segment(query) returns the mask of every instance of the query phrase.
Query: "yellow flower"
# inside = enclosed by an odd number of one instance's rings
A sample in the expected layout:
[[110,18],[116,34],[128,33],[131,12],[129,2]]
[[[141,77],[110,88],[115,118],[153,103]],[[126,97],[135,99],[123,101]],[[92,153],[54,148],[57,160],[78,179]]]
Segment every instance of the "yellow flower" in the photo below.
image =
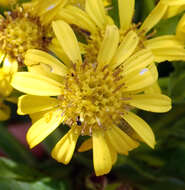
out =
[[[2,55],[0,58],[0,62],[2,63],[2,67],[0,69],[0,121],[7,120],[10,116],[10,109],[5,103],[4,105],[4,101],[7,101],[15,103],[17,102],[17,98],[12,93],[13,89],[11,85],[10,84],[11,79],[13,74],[16,72],[18,67],[17,62],[11,60],[11,58],[7,56]],[[6,61],[3,61],[4,60]]]
[[184,43],[185,43],[185,13],[180,20],[177,26],[176,31],[176,35],[179,40]]
[[[18,113],[22,115],[28,114],[31,116],[33,123],[27,134],[27,140],[31,148],[37,145],[58,127],[62,123],[69,125],[70,129],[66,135],[57,143],[52,152],[52,157],[61,163],[68,164],[72,157],[79,136],[89,136],[89,139],[83,143],[79,149],[80,152],[93,148],[93,160],[95,172],[97,176],[105,174],[109,172],[116,161],[118,153],[127,155],[129,151],[137,147],[140,141],[147,143],[150,147],[154,148],[155,144],[154,134],[148,124],[131,111],[136,107],[147,111],[158,112],[167,112],[171,107],[171,100],[166,96],[159,93],[144,92],[148,89],[157,81],[157,72],[154,63],[154,58],[150,50],[144,48],[135,52],[136,46],[133,40],[137,41],[137,34],[131,30],[124,39],[120,39],[119,29],[114,25],[106,25],[105,34],[97,55],[92,55],[92,63],[86,53],[82,57],[79,44],[73,31],[69,25],[63,21],[55,21],[52,26],[58,42],[70,61],[64,64],[59,60],[51,55],[43,51],[34,49],[27,52],[25,61],[28,66],[29,72],[18,72],[14,75],[11,83],[14,88],[27,94],[19,98],[18,105]],[[131,36],[134,36],[132,40]]]
[[168,7],[168,8],[164,16],[164,18],[169,18],[181,13],[182,12],[185,10],[185,1],[183,0],[161,0],[162,2],[163,3],[169,6]]
[[[156,62],[162,62],[166,60],[170,61],[179,60],[185,60],[185,52],[183,43],[177,40],[175,35],[167,35],[156,37],[152,37],[154,33],[152,30],[157,23],[163,18],[168,8],[168,4],[169,0],[160,1],[157,5],[148,16],[142,24],[136,24],[132,22],[133,16],[134,14],[135,0],[118,0],[119,6],[120,29],[119,32],[123,39],[127,33],[132,30],[136,32],[139,38],[138,48],[145,47],[151,49],[154,56]],[[98,47],[101,42],[104,35],[106,26],[110,24],[115,24],[112,20],[108,15],[105,9],[101,0],[85,0],[85,9],[84,11],[76,7],[70,5],[63,8],[61,10],[56,16],[58,19],[62,19],[71,24],[78,26],[79,30],[86,36],[87,36],[88,44],[92,43],[92,48],[89,50],[90,45],[88,45],[87,51],[91,51],[89,52],[94,51],[95,48]],[[89,32],[83,32],[83,30],[87,31]],[[87,33],[90,32],[90,35]]]

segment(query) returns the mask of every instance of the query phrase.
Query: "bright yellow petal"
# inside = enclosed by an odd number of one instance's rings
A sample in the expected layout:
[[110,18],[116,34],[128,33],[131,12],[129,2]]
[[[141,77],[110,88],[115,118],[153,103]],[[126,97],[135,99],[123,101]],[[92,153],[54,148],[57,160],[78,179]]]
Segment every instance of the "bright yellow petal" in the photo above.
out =
[[61,10],[59,9],[66,5],[67,1],[68,0],[48,0],[46,1],[38,0],[30,3],[27,3],[23,4],[24,8],[29,10],[27,11],[31,11],[32,15],[39,17],[40,17],[40,22],[41,20],[42,24],[47,24],[51,22],[59,11]]
[[71,62],[67,55],[66,55],[59,42],[56,38],[53,38],[51,43],[49,44],[48,49],[52,52],[61,60],[62,60],[62,61],[67,67],[71,67]]
[[6,55],[4,58],[3,65],[2,70],[3,68],[3,72],[8,74],[12,74],[18,71],[18,65],[17,61],[14,60],[9,57],[11,56]]
[[96,32],[96,26],[94,22],[91,19],[87,13],[79,8],[78,8],[74,6],[68,6],[60,10],[57,16],[57,19],[61,19],[67,22],[67,23],[76,25],[81,28],[92,33]]
[[107,26],[103,42],[102,43],[101,48],[100,48],[97,60],[98,60],[98,68],[102,68],[106,65],[108,65],[111,61],[117,49],[119,41],[119,33],[118,28],[114,25],[110,25],[112,26]]
[[167,10],[165,15],[164,16],[165,20],[166,18],[170,18],[179,14],[185,10],[185,3],[182,5],[175,5],[169,6]]
[[146,40],[144,43],[145,46],[150,49],[156,49],[163,48],[176,47],[183,48],[184,46],[183,42],[179,41],[176,37],[177,36],[171,35],[163,35],[165,36],[161,36],[153,38],[149,40]]
[[74,64],[81,64],[82,62],[80,50],[78,43],[78,42],[74,33],[72,29],[68,24],[61,20],[57,21],[55,21],[52,23],[53,29],[58,40],[63,49],[66,54],[70,59],[73,63]]
[[20,97],[18,103],[18,108],[17,113],[21,115],[30,114],[37,112],[45,111],[50,109],[55,108],[59,105],[59,101],[55,98],[46,97],[40,96],[24,95]]
[[165,13],[167,9],[167,5],[164,4],[160,2],[158,4],[152,11],[145,20],[139,30],[145,32],[143,33],[147,33],[150,30],[161,20]]
[[156,82],[158,79],[158,72],[156,64],[153,63],[151,64],[147,67],[150,71],[151,72],[154,79]]
[[34,113],[29,115],[32,121],[32,124],[38,121],[39,120],[44,117],[44,115],[48,113],[48,110],[40,112],[38,112]]
[[28,66],[27,68],[29,72],[34,74],[41,75],[54,80],[55,81],[56,81],[62,84],[64,83],[64,77],[66,76],[60,76],[62,75],[55,74],[50,71],[51,68],[45,64],[39,64],[41,65],[36,65]]
[[30,128],[27,133],[26,138],[31,149],[32,148],[34,147],[42,141],[50,134],[63,122],[64,116],[62,116],[62,111],[60,110],[55,110],[47,113],[39,120],[34,123]]
[[14,74],[12,79],[11,84],[14,88],[18,90],[31,95],[46,96],[56,96],[61,95],[62,89],[62,87],[60,83],[44,76],[28,72],[18,72]]
[[185,4],[185,0],[160,0],[161,2],[162,3],[163,3],[167,5],[172,5],[170,6],[174,5],[172,6],[177,5],[181,5]]
[[95,172],[97,176],[100,176],[109,173],[112,167],[112,160],[111,153],[109,149],[108,145],[104,136],[102,132],[103,131],[95,131],[92,136],[93,140],[93,160]]
[[122,116],[123,118],[134,130],[141,138],[143,141],[151,147],[154,148],[155,144],[156,144],[154,135],[151,129],[147,123],[139,117],[133,113],[131,112],[127,112]]
[[153,63],[154,63],[154,57],[151,51],[147,49],[143,49],[137,52],[133,55],[128,58],[122,65],[123,69],[123,75],[128,74],[136,70],[144,68]]
[[105,24],[106,20],[106,16],[104,7],[103,2],[102,0],[86,0],[85,9],[88,14],[91,18],[96,24],[99,28],[103,28],[106,23]]
[[112,165],[116,163],[117,159],[117,154],[118,154],[116,150],[115,150],[113,146],[107,137],[105,136],[107,144],[108,144],[109,150],[111,155]]
[[158,82],[156,82],[150,86],[149,87],[145,89],[144,93],[149,94],[155,94],[153,93],[157,94],[161,94],[161,90],[159,85]]
[[185,41],[185,13],[180,20],[176,28],[176,35],[178,39],[184,43]]
[[171,108],[171,99],[168,97],[164,95],[160,94],[138,94],[140,95],[135,95],[130,97],[130,100],[128,100],[125,102],[130,104],[129,105],[148,111],[155,112],[166,112],[170,110]]
[[110,129],[105,132],[107,138],[114,148],[118,153],[128,155],[128,152],[133,149],[137,147],[139,144],[128,136],[128,135],[119,128],[115,126],[115,127],[110,128]]
[[79,131],[73,128],[58,142],[52,151],[52,157],[58,161],[64,164],[68,164],[70,161],[72,157],[76,146],[77,140],[79,136]]
[[135,9],[134,11],[135,5],[135,0],[118,0],[119,11],[120,25],[122,29],[126,29],[125,30],[129,28],[132,22],[133,17],[134,13]]
[[31,49],[27,51],[25,57],[25,64],[28,66],[41,64],[45,64],[50,68],[50,72],[52,72],[59,75],[65,76],[67,73],[67,69],[65,65],[53,56],[48,53],[45,52],[40,50],[35,49]]
[[87,139],[89,140],[84,141],[81,145],[78,150],[80,152],[84,152],[89,150],[92,149],[92,138]]
[[174,47],[169,47],[164,48],[160,48],[152,49],[152,52],[155,58],[155,61],[159,63],[161,62],[168,61],[178,61],[183,60],[184,62],[185,58],[185,50],[184,48]]
[[111,64],[112,64],[113,68],[115,68],[125,61],[129,56],[133,53],[137,46],[139,41],[139,39],[137,35],[134,31],[130,31],[125,37],[121,43],[115,55]]
[[143,69],[133,72],[126,76],[125,77],[124,81],[125,83],[125,87],[124,91],[126,92],[139,90],[147,87],[153,84],[156,80],[149,69],[147,68],[143,68]]

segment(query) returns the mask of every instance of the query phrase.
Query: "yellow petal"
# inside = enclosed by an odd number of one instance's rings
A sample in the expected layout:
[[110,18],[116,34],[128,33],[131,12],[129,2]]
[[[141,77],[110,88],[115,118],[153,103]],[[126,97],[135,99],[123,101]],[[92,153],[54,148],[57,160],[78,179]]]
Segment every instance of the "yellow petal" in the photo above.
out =
[[165,13],[167,9],[167,5],[163,4],[164,3],[159,2],[157,5],[148,16],[143,23],[139,30],[145,32],[143,33],[147,33],[150,30],[161,20]]
[[181,5],[185,4],[185,0],[161,0],[161,3],[163,3],[167,5],[174,5],[172,6],[177,5]]
[[29,72],[34,74],[41,75],[54,80],[62,84],[64,84],[64,76],[63,76],[56,74],[52,73],[50,70],[51,68],[44,64],[39,64],[41,65],[36,65],[28,66],[27,68]]
[[50,134],[63,122],[64,118],[64,116],[62,116],[62,111],[60,110],[55,110],[47,113],[39,120],[34,123],[30,128],[27,133],[26,138],[31,149],[32,148],[34,147],[42,141]]
[[61,7],[63,7],[67,2],[67,0],[48,0],[46,1],[38,0],[30,3],[30,9],[28,6],[28,10],[31,11],[32,14],[38,17],[40,17],[40,22],[41,20],[42,24],[47,24],[51,22],[54,18],[56,16],[57,12],[59,12]]
[[95,172],[97,176],[100,176],[109,173],[112,167],[112,160],[111,153],[109,149],[108,145],[106,141],[103,133],[101,132],[103,131],[95,131],[97,132],[93,132],[93,137],[92,135],[93,141],[93,160]]
[[48,110],[45,111],[37,112],[29,115],[32,121],[32,124],[44,117],[44,115],[48,113]]
[[107,26],[106,29],[105,35],[102,43],[101,46],[98,56],[97,61],[98,59],[98,68],[103,68],[104,66],[109,64],[117,49],[119,41],[119,33],[118,28],[114,25],[110,25],[112,26]]
[[58,40],[64,51],[69,58],[73,63],[81,64],[82,62],[79,45],[75,35],[72,29],[68,24],[61,20],[57,21],[55,21],[52,23],[53,29]]
[[125,83],[125,87],[124,91],[126,92],[139,90],[147,87],[153,84],[156,80],[149,69],[147,68],[143,68],[143,69],[133,72],[126,76],[125,77],[124,81]]
[[118,154],[109,140],[105,135],[105,137],[106,141],[108,145],[109,149],[111,155],[112,165],[116,163],[117,159],[117,154]]
[[81,145],[78,150],[80,152],[84,152],[89,150],[92,149],[92,138],[87,139],[89,140],[84,141]]
[[105,24],[106,20],[106,16],[104,7],[103,2],[102,0],[86,0],[85,9],[88,14],[91,18],[96,24],[99,28],[103,28]]
[[177,40],[176,36],[172,35],[163,35],[165,36],[161,36],[153,38],[149,40],[146,40],[144,43],[145,47],[149,48],[150,49],[156,49],[163,48],[176,47],[183,48],[184,46],[184,45],[181,41]]
[[18,65],[17,61],[14,60],[9,57],[11,56],[6,55],[4,58],[3,67],[2,68],[4,73],[11,74],[12,74],[18,71]]
[[161,94],[161,90],[159,85],[158,82],[156,82],[150,86],[149,87],[145,89],[144,93],[149,94],[155,94],[153,93],[157,94]]
[[115,68],[125,61],[129,56],[133,53],[137,46],[139,41],[139,39],[137,35],[134,31],[130,31],[125,37],[121,43],[115,55],[111,64],[112,64],[113,68]]
[[67,23],[76,25],[81,28],[92,33],[96,32],[96,26],[94,22],[91,19],[87,13],[79,8],[78,8],[74,6],[68,6],[60,10],[57,16],[57,19],[61,19],[67,22]]
[[153,63],[151,64],[147,67],[150,71],[151,72],[154,79],[156,82],[158,79],[158,72],[156,64]]
[[144,68],[153,63],[154,63],[154,57],[151,51],[147,49],[143,49],[137,52],[129,58],[122,64],[123,68],[123,75],[128,74],[131,72],[135,71],[136,70]]
[[31,95],[46,96],[56,96],[61,95],[62,89],[62,87],[60,83],[44,76],[28,72],[18,72],[14,74],[12,79],[11,84],[14,88],[18,90]]
[[139,144],[128,136],[128,135],[119,128],[115,126],[115,127],[110,128],[112,129],[107,130],[105,134],[109,141],[112,145],[113,147],[118,153],[128,155],[128,152],[133,149],[137,147]]
[[4,52],[0,50],[0,65],[4,59],[5,56],[7,56],[3,53]]
[[140,109],[147,110],[145,111],[158,112],[166,112],[170,110],[171,108],[171,99],[168,97],[164,95],[160,94],[141,94],[137,95],[131,96],[131,99],[126,101],[126,103],[129,103],[129,105],[134,106]]
[[79,131],[73,128],[58,142],[52,151],[52,157],[58,161],[64,164],[68,164],[70,161],[73,155],[77,141],[77,140],[79,136]]
[[125,121],[128,122],[128,123],[141,138],[143,141],[151,147],[154,148],[155,144],[156,144],[154,135],[151,129],[147,123],[139,117],[133,113],[131,112],[127,112],[122,116]]
[[30,114],[37,112],[45,111],[56,107],[59,105],[59,101],[55,98],[46,97],[38,96],[26,95],[24,95],[20,97],[18,103],[18,108],[17,113],[21,115]]
[[176,35],[179,40],[183,42],[185,42],[185,13],[180,20],[176,28]]
[[72,65],[70,60],[62,48],[59,42],[56,38],[53,38],[51,43],[49,44],[48,49],[52,52],[61,60],[62,60],[62,61],[67,67],[71,67],[71,65]]
[[183,4],[181,5],[173,5],[169,6],[167,10],[165,15],[164,16],[165,19],[170,18],[179,14],[185,10],[185,2],[183,6]]
[[67,69],[65,65],[53,56],[48,53],[45,52],[40,50],[35,49],[31,49],[27,51],[25,57],[25,64],[28,66],[41,64],[45,64],[50,68],[50,72],[52,72],[59,75],[65,76],[67,73]]
[[134,13],[135,4],[135,0],[118,0],[119,11],[120,25],[122,29],[126,29],[125,30],[129,28],[132,22],[133,17]]
[[8,106],[2,103],[1,102],[0,111],[0,121],[4,121],[9,119],[10,117],[11,110],[10,109]]
[[185,50],[184,48],[174,47],[169,47],[164,48],[152,49],[152,52],[155,58],[155,61],[159,63],[161,62],[168,61],[180,61],[185,60]]

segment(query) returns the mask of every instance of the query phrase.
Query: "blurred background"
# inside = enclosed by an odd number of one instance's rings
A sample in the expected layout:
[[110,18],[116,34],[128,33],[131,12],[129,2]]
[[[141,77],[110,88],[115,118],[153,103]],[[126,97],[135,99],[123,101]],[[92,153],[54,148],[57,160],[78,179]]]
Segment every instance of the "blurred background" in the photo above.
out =
[[[61,126],[41,144],[32,150],[29,150],[25,137],[27,131],[31,123],[29,117],[24,117],[16,115],[16,105],[8,103],[12,109],[12,115],[10,120],[0,123],[0,190],[68,190],[72,189],[79,190],[161,190],[185,190],[185,62],[165,62],[158,65],[159,75],[159,83],[163,92],[172,98],[173,102],[173,109],[169,112],[164,114],[160,114],[138,111],[138,113],[143,119],[149,123],[155,133],[157,144],[154,151],[142,143],[140,147],[129,153],[129,156],[119,156],[118,160],[109,174],[101,177],[96,177],[93,171],[92,156],[92,152],[79,153],[75,152],[74,156],[70,164],[66,166],[58,163],[50,157],[50,152],[58,140],[66,133],[67,127]],[[135,23],[142,22],[156,4],[156,0],[136,0]],[[155,35],[168,34],[175,34],[175,29],[178,21],[182,15],[182,14],[160,22],[156,27],[156,31]],[[109,13],[118,24],[118,17],[117,0],[112,0],[112,4],[109,8]],[[0,13],[11,8],[6,5],[1,4]],[[22,4],[23,0],[17,1]]]

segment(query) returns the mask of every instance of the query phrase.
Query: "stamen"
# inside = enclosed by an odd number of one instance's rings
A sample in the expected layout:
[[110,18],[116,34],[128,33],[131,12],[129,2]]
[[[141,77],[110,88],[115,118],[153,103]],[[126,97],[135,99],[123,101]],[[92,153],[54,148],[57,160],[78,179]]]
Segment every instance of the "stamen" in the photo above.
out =
[[126,83],[124,83],[120,85],[111,93],[114,93],[121,89],[125,84]]
[[103,80],[105,80],[109,75],[109,71],[107,71],[107,72],[104,76]]

